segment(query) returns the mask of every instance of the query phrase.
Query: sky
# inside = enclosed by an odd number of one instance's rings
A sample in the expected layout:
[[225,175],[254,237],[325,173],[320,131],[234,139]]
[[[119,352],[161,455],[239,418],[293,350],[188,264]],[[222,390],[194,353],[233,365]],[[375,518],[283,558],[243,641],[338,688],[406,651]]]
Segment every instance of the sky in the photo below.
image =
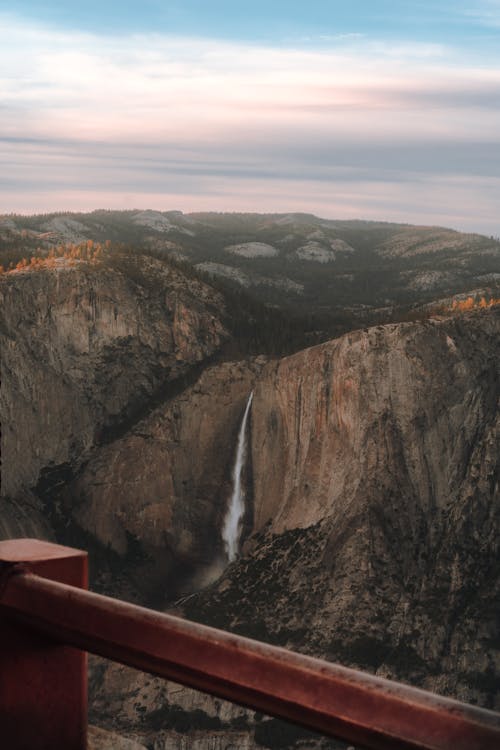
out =
[[448,226],[500,236],[500,0],[483,0],[403,3],[390,0],[239,2],[222,0],[73,2],[50,0],[0,0],[0,213],[123,208],[275,212],[306,211],[328,218],[357,218]]

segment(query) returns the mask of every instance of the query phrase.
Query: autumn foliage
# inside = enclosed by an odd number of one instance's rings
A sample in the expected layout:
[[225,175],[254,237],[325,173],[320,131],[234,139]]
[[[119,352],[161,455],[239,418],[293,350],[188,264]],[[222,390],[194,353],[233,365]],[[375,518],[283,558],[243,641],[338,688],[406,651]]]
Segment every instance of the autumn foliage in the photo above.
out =
[[0,274],[7,272],[10,273],[29,270],[50,269],[56,268],[63,261],[67,264],[73,266],[80,262],[95,264],[102,259],[104,248],[109,249],[110,244],[108,241],[103,244],[88,239],[85,243],[62,245],[50,249],[48,253],[40,250],[38,254],[33,256],[29,259],[23,258],[15,264],[11,264],[7,270],[0,266]]
[[492,297],[487,300],[483,295],[480,299],[476,299],[470,296],[463,300],[454,300],[450,308],[452,312],[458,312],[467,311],[475,309],[483,309],[492,307],[500,304],[500,299]]

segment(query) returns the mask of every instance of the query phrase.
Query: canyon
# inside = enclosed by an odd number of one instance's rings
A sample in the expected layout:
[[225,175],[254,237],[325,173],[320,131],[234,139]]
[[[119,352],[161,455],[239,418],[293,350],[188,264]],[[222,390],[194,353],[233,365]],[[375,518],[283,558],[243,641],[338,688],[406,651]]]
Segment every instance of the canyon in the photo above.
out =
[[[498,710],[498,533],[499,417],[498,339],[500,320],[498,310],[479,314],[369,329],[265,365],[256,381],[251,413],[251,448],[253,524],[240,555],[208,588],[171,607],[171,611],[221,628],[347,664]],[[273,725],[234,706],[136,674],[114,664],[97,675],[95,683],[96,715],[123,732],[135,728],[146,742],[148,715],[175,722],[182,711],[201,730],[203,721],[223,735],[244,727],[257,748],[259,736],[273,748],[281,735]],[[160,729],[154,733],[159,747],[177,747],[175,738]],[[292,736],[300,747],[301,733]]]
[[[2,370],[2,486],[1,537],[41,536],[89,549],[93,588],[186,617],[498,709],[499,480],[499,307],[425,316],[418,320],[360,328],[286,356],[249,351],[233,358],[230,297],[204,277],[160,258],[116,255],[99,265],[63,262],[55,269],[27,270],[0,275]],[[134,671],[93,659],[91,663],[92,717],[96,746],[175,748],[337,747],[254,713]],[[245,503],[237,528],[238,554],[224,542],[224,520],[239,480]]]

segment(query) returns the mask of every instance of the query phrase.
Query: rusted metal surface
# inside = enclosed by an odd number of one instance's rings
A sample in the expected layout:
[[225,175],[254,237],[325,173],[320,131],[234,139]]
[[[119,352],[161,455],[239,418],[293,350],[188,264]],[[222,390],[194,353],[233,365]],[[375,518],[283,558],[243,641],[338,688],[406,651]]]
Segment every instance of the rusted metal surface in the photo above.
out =
[[0,616],[27,626],[63,642],[122,663],[302,725],[325,734],[376,750],[391,748],[422,750],[498,750],[500,746],[500,715],[356,671],[274,647],[92,593],[29,573],[20,572],[7,581],[0,603]]
[[[87,669],[85,652],[67,646],[42,632],[20,626],[15,620],[1,615],[0,620],[0,747],[10,750],[84,750],[86,746],[87,722]],[[24,578],[27,570],[45,577],[40,580],[52,579],[74,587],[87,587],[87,554],[79,551],[35,540],[13,540],[0,543],[0,600]]]

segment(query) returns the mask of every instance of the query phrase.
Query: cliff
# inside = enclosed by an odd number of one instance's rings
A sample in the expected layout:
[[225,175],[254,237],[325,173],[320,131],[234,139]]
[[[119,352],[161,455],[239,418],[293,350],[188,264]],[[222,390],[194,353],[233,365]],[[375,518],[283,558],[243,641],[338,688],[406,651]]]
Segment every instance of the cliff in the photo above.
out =
[[103,444],[136,420],[155,397],[167,395],[173,384],[217,351],[227,336],[222,320],[224,305],[222,297],[209,287],[163,263],[143,257],[118,260],[105,266],[63,263],[55,270],[38,270],[9,273],[0,277],[0,310],[2,449],[2,496],[14,499],[29,496],[29,491],[40,481],[42,470],[63,465],[73,472],[95,447]]
[[[336,661],[492,708],[498,708],[499,658],[497,633],[499,506],[499,310],[362,330],[265,366],[256,381],[251,420],[251,466],[247,496],[252,497],[253,533],[245,542],[242,555],[212,585],[173,608],[189,618]],[[94,719],[122,731],[138,731],[144,742],[154,737],[159,746],[195,748],[199,731],[229,740],[237,727],[247,747],[317,746],[316,741],[295,730],[203,695],[113,665],[93,672]],[[193,729],[180,741],[174,730],[185,721]]]
[[[413,547],[421,529],[464,497],[480,492],[491,500],[492,461],[499,392],[498,350],[499,310],[493,313],[377,327],[358,331],[269,365],[257,384],[252,411],[252,444],[256,531],[270,521],[272,532],[311,525],[331,516],[339,527],[361,509],[379,507],[384,516],[404,515],[404,528],[396,528]],[[485,474],[478,477],[478,465]]]
[[165,598],[169,600],[202,587],[222,572],[224,562],[220,528],[231,491],[230,479],[237,429],[248,395],[265,360],[259,358],[238,363],[226,362],[207,367],[194,384],[160,406],[133,427],[127,434],[94,452],[86,464],[60,496],[62,515],[117,556],[119,571],[113,570],[109,582],[100,570],[101,580],[95,582],[114,592],[127,593],[118,580],[131,577],[136,582],[137,598],[147,601]]
[[252,416],[252,452],[255,535],[247,544],[244,557],[228,571],[218,587],[187,603],[186,614],[218,625],[384,674],[467,700],[492,705],[499,664],[497,633],[499,506],[499,411],[500,381],[498,350],[500,316],[498,310],[482,314],[375,328],[354,333],[267,366],[256,386]]
[[[2,533],[7,536],[54,533],[59,541],[90,549],[94,582],[100,590],[146,602],[167,602],[188,617],[492,707],[497,699],[499,657],[497,632],[499,508],[499,308],[451,317],[364,329],[279,360],[216,361],[227,338],[225,299],[206,284],[156,260],[140,258],[101,266],[61,264],[58,269],[9,273],[0,278],[2,367]],[[216,748],[228,740],[242,747],[272,746],[279,729],[248,712],[123,668],[96,663],[93,668],[93,721],[132,735],[146,746],[202,748],[203,732],[217,732]],[[224,571],[220,527],[230,492],[230,473],[240,421],[248,394],[253,389],[249,460],[245,475],[247,506],[242,555]],[[174,604],[176,598],[205,587],[201,592]]]

